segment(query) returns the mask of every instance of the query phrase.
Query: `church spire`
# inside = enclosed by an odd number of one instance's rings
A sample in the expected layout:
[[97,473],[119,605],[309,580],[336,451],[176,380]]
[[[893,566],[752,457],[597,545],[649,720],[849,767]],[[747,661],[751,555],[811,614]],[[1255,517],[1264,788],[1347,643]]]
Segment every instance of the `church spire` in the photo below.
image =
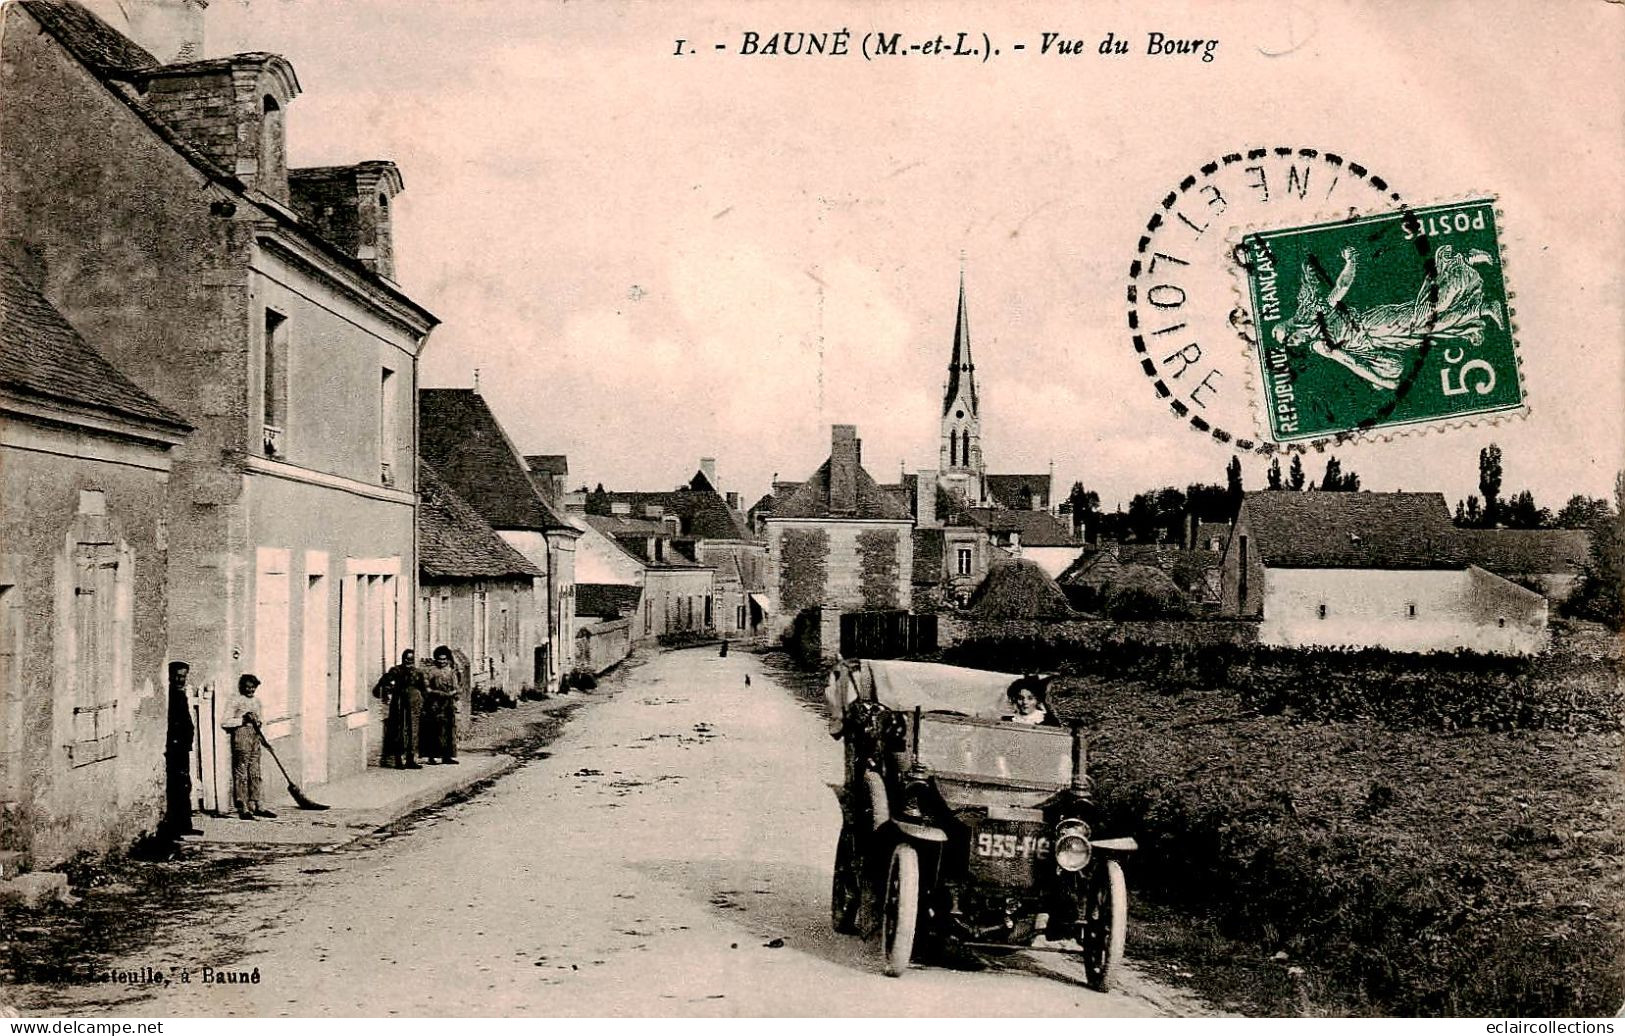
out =
[[957,315],[948,379],[943,406],[944,416],[951,410],[960,394],[962,381],[971,416],[977,416],[979,407],[974,375],[975,366],[972,360],[965,290],[964,272],[962,267],[960,279]]

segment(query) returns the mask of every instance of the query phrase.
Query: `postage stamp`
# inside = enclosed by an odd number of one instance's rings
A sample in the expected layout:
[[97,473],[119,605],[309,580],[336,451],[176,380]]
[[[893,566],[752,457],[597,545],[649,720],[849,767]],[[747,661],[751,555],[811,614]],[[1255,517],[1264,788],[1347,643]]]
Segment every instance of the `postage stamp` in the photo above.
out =
[[[1349,220],[1404,207],[1405,199],[1388,179],[1351,157],[1316,148],[1279,146],[1242,149],[1219,155],[1170,184],[1150,214],[1129,265],[1126,287],[1127,323],[1135,361],[1172,414],[1195,430],[1236,451],[1272,453],[1284,445],[1270,437],[1257,412],[1262,400],[1256,381],[1258,339],[1239,275],[1248,264],[1241,238],[1255,228],[1304,227],[1333,215]],[[1313,444],[1294,442],[1292,449]]]
[[1354,218],[1248,233],[1242,238],[1243,270],[1256,337],[1262,401],[1272,438],[1281,443],[1409,425],[1441,422],[1522,409],[1524,394],[1493,199],[1479,198]]

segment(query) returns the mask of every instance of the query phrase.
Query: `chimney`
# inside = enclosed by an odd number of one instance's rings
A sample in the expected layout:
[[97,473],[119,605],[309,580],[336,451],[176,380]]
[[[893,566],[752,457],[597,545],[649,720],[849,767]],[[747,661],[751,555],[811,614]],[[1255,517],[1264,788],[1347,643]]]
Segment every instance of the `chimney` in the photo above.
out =
[[919,527],[934,527],[938,525],[938,517],[936,511],[937,471],[930,469],[921,469],[916,476],[916,522]]
[[162,64],[194,61],[203,58],[204,14],[209,0],[84,0],[85,6],[150,53]]
[[713,489],[717,489],[716,466],[716,462],[715,458],[709,457],[702,457],[700,460],[700,470]]
[[832,443],[829,467],[828,507],[833,514],[855,514],[858,506],[858,471],[860,464],[860,448],[856,427],[852,425],[832,425]]

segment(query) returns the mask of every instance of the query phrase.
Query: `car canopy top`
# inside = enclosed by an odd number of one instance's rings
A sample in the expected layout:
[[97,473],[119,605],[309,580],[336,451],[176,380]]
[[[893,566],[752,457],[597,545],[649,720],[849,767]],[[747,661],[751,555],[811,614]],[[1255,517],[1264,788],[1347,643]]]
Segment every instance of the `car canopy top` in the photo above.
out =
[[855,700],[871,700],[893,710],[950,711],[973,717],[997,719],[1009,713],[1008,689],[1022,677],[1017,674],[963,668],[944,664],[895,660],[863,660],[841,661],[830,674],[825,694],[832,734],[837,736],[848,705]]

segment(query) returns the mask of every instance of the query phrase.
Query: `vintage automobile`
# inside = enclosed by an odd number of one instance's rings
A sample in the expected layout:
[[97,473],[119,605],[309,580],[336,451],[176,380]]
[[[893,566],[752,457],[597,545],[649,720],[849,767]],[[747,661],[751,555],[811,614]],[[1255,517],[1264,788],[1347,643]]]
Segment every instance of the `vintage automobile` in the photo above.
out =
[[1015,681],[1033,678],[908,661],[855,660],[838,663],[825,684],[831,733],[846,742],[846,781],[835,789],[844,815],[833,871],[831,913],[836,932],[879,936],[886,975],[899,976],[915,956],[961,948],[981,952],[1038,949],[1079,956],[1089,986],[1105,991],[1122,956],[1127,915],[1127,893],[1121,860],[1138,846],[1131,837],[1099,838],[1086,768],[1085,739],[1080,729],[1011,723],[1006,693]]

